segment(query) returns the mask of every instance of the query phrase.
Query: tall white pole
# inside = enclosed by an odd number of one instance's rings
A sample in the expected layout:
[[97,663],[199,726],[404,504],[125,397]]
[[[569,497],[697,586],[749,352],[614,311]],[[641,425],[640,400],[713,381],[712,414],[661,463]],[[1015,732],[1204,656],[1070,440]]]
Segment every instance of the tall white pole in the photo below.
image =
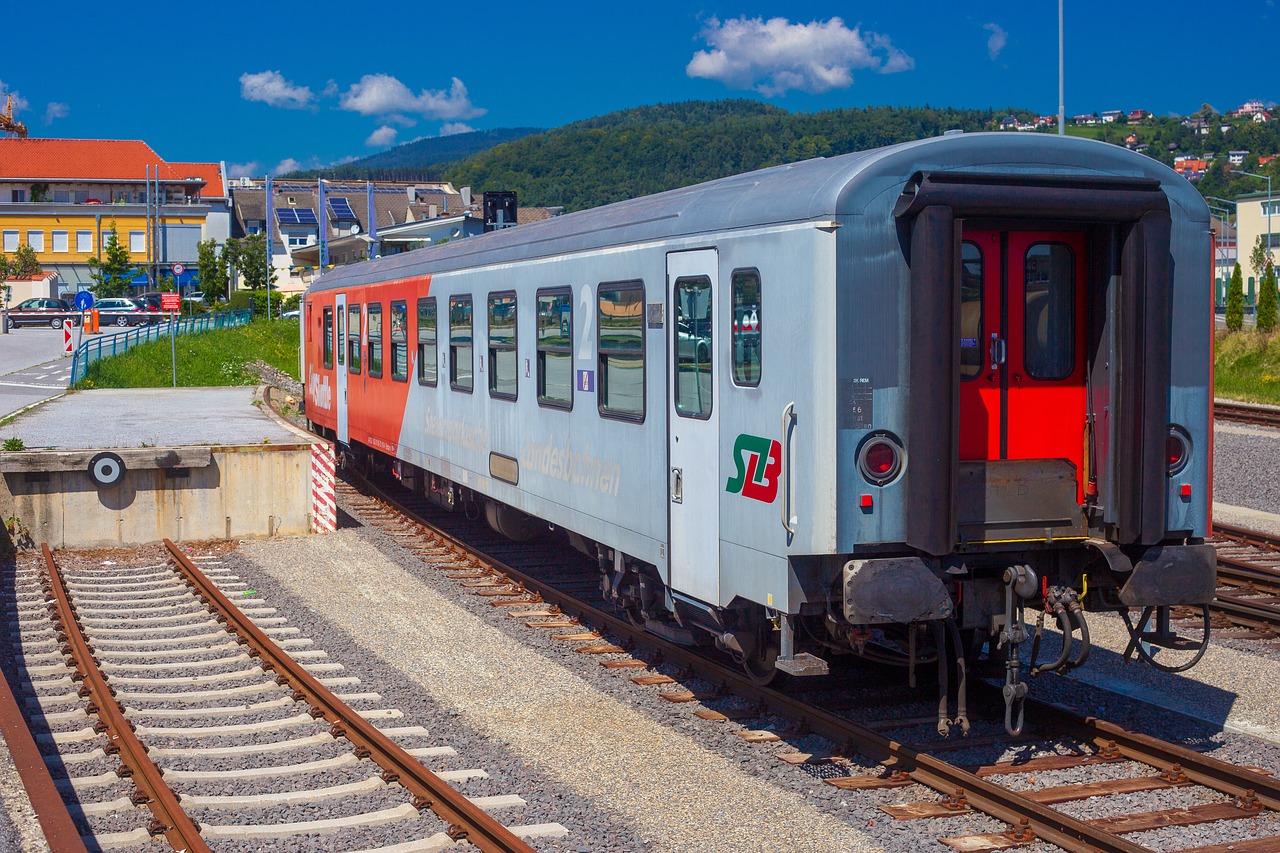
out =
[[1065,135],[1065,107],[1064,84],[1064,48],[1063,25],[1063,6],[1064,0],[1059,0],[1058,5],[1059,45],[1059,99],[1058,122],[1058,135]]

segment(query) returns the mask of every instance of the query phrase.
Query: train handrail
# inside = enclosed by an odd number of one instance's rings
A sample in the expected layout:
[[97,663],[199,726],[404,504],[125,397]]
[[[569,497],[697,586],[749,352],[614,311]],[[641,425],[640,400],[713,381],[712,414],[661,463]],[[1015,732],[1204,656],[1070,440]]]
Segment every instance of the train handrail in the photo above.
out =
[[145,325],[123,332],[82,340],[74,354],[68,387],[73,387],[84,378],[90,364],[101,359],[124,353],[133,346],[167,337],[172,333],[179,335],[192,334],[210,330],[246,325],[250,321],[251,313],[249,308],[231,311],[214,312],[162,323]]
[[796,419],[794,410],[795,404],[793,400],[784,409],[782,416],[782,441],[781,456],[783,499],[781,503],[782,525],[785,531],[791,536],[795,536],[795,526],[798,520],[792,513],[792,468],[790,464],[791,440],[788,425],[789,421],[794,423]]

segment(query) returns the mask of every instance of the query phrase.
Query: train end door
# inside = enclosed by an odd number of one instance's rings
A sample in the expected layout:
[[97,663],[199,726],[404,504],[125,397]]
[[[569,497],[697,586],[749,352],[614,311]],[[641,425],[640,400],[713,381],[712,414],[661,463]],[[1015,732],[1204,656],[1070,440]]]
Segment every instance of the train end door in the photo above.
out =
[[347,311],[347,294],[337,294],[335,298],[335,310],[336,317],[334,346],[337,356],[337,362],[335,372],[335,388],[337,412],[337,433],[338,441],[343,444],[349,444],[348,397],[348,374],[346,362],[347,337],[345,328]]
[[716,303],[718,253],[714,248],[667,254],[667,286],[668,314],[666,352],[670,367],[668,420],[669,428],[669,588],[711,604],[719,604],[719,508],[722,485],[719,467],[718,389],[715,366],[717,355],[712,309]]

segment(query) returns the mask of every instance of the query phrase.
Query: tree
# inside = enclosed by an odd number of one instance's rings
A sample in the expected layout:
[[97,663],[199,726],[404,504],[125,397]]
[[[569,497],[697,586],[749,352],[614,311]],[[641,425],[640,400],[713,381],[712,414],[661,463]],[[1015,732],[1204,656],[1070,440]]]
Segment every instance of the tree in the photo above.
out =
[[228,239],[223,246],[220,259],[227,269],[229,292],[239,287],[241,240],[233,237]]
[[1275,267],[1268,261],[1260,284],[1256,317],[1256,328],[1259,332],[1268,333],[1275,330],[1280,309],[1280,296],[1277,292],[1277,281]]
[[138,270],[132,262],[127,248],[119,243],[116,223],[113,219],[100,257],[91,256],[86,260],[92,270],[91,274],[96,283],[94,290],[98,297],[117,297],[126,295]]
[[6,283],[10,274],[9,265],[9,260],[7,256],[0,254],[0,305],[6,310],[9,302],[10,286]]
[[1236,263],[1228,286],[1226,310],[1226,325],[1229,330],[1238,331],[1243,327],[1244,308],[1243,289],[1243,279],[1240,264]]
[[215,240],[211,239],[198,243],[197,268],[197,278],[207,303],[212,303],[218,299],[225,297],[227,292],[228,258],[225,250],[220,254]]
[[1266,236],[1259,234],[1249,256],[1250,262],[1250,266],[1256,277],[1261,277],[1267,262],[1268,253],[1264,238]]
[[9,263],[8,270],[9,276],[14,278],[21,277],[37,276],[42,272],[42,268],[34,250],[30,245],[23,244],[18,247]]
[[266,246],[266,235],[261,232],[247,236],[240,241],[238,254],[239,272],[243,276],[246,288],[255,291],[270,286],[273,290],[276,277],[275,270],[269,267]]

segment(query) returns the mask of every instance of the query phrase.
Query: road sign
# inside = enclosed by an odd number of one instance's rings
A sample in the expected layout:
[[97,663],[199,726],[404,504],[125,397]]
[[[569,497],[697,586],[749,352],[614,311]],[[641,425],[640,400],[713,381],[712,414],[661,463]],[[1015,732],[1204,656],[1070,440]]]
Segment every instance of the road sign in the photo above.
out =
[[79,291],[74,298],[74,304],[77,309],[81,311],[86,311],[92,308],[94,302],[94,298],[92,293],[88,291]]
[[73,354],[72,333],[72,322],[69,318],[62,321],[62,326],[64,334],[64,356],[69,356]]
[[180,295],[176,292],[165,292],[161,294],[161,311],[175,311],[179,310],[180,304]]
[[185,271],[185,266],[180,263],[174,263],[172,266],[172,271],[174,276],[178,276],[182,275]]

